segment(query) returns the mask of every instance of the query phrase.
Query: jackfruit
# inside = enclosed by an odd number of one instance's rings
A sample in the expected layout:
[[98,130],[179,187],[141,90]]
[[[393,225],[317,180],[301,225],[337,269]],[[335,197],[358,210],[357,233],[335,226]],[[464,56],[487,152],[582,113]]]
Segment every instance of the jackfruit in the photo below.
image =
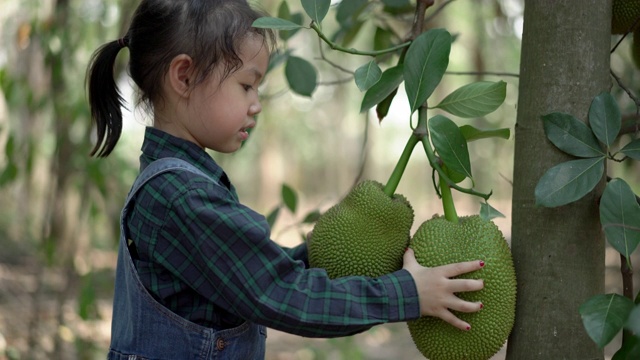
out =
[[612,13],[611,34],[623,34],[634,30],[640,26],[640,20],[637,24],[636,22],[640,16],[640,0],[613,0],[612,7]]
[[632,32],[632,45],[630,51],[631,51],[632,59],[636,68],[640,68],[640,0],[613,0],[612,7],[611,34],[625,34],[628,32]]
[[501,232],[493,222],[484,220],[479,216],[460,217],[458,223],[449,222],[443,217],[437,216],[421,224],[411,240],[410,246],[415,252],[417,261],[423,266],[434,267],[454,263],[477,260],[485,260],[485,267],[481,270],[463,275],[458,278],[484,279],[484,288],[479,291],[458,293],[459,298],[472,302],[483,302],[483,309],[474,313],[453,312],[461,319],[472,325],[470,331],[461,331],[437,317],[424,317],[408,322],[409,332],[416,346],[425,357],[431,360],[487,360],[500,350],[511,332],[515,318],[516,294],[516,278],[510,249]]
[[330,278],[335,278],[354,275],[376,277],[401,269],[403,255],[409,243],[411,227],[414,219],[414,212],[408,200],[402,194],[396,194],[392,197],[384,193],[382,184],[373,180],[365,180],[360,182],[349,192],[345,198],[321,215],[313,228],[311,238],[308,244],[308,252],[310,267],[325,268]]

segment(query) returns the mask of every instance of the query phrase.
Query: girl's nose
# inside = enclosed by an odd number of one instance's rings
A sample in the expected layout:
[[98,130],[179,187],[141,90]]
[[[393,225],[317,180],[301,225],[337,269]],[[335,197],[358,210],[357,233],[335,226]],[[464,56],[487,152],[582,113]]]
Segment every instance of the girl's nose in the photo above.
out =
[[257,102],[249,106],[249,115],[252,116],[256,115],[262,111],[262,107],[260,102],[258,100]]

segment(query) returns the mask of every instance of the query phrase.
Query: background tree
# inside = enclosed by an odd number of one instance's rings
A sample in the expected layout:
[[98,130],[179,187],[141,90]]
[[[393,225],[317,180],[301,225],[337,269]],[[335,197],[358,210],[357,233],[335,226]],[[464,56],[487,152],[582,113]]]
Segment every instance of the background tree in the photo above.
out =
[[612,82],[609,75],[611,1],[533,1],[525,1],[517,123],[515,133],[514,184],[512,210],[512,248],[518,276],[518,299],[515,327],[508,344],[508,359],[594,359],[603,357],[602,353],[588,337],[583,328],[578,309],[589,297],[604,292],[605,243],[599,220],[598,201],[603,189],[603,182],[588,196],[573,204],[555,208],[537,207],[534,192],[537,182],[549,168],[571,158],[550,144],[546,139],[541,116],[554,111],[570,112],[585,120],[591,101],[597,94],[610,88]]

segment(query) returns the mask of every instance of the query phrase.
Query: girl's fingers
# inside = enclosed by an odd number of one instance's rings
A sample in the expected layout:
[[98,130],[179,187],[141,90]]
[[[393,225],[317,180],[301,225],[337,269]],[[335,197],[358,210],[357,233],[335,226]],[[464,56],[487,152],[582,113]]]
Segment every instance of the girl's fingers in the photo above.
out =
[[447,310],[445,310],[437,316],[442,319],[444,321],[461,330],[466,331],[470,330],[470,326],[468,323],[461,320],[454,315],[454,314]]
[[456,301],[452,302],[450,306],[449,307],[450,310],[454,310],[459,312],[470,313],[476,312],[480,310],[484,307],[482,303],[480,302],[470,302],[459,299]]
[[479,270],[483,268],[485,264],[483,260],[478,260],[474,261],[456,263],[442,266],[446,276],[449,277],[455,277],[467,273]]
[[464,292],[477,291],[483,289],[484,285],[484,281],[481,279],[451,279],[449,288],[453,293]]

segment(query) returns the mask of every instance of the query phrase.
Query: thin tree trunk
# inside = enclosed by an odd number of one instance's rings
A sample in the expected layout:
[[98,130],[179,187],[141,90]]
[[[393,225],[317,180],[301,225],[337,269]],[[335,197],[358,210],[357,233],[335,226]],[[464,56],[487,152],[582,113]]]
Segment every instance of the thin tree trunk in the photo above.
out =
[[585,333],[579,313],[579,306],[590,297],[604,292],[604,263],[605,244],[599,221],[598,202],[604,183],[580,201],[557,208],[535,207],[534,189],[541,176],[552,166],[571,159],[546,140],[541,116],[551,112],[566,112],[586,121],[590,102],[598,93],[609,90],[609,62],[611,0],[525,0],[524,25],[521,60],[518,109],[515,143],[512,238],[512,247],[518,279],[518,300],[515,326],[508,343],[507,358],[516,360],[539,359],[603,359],[603,354]]

